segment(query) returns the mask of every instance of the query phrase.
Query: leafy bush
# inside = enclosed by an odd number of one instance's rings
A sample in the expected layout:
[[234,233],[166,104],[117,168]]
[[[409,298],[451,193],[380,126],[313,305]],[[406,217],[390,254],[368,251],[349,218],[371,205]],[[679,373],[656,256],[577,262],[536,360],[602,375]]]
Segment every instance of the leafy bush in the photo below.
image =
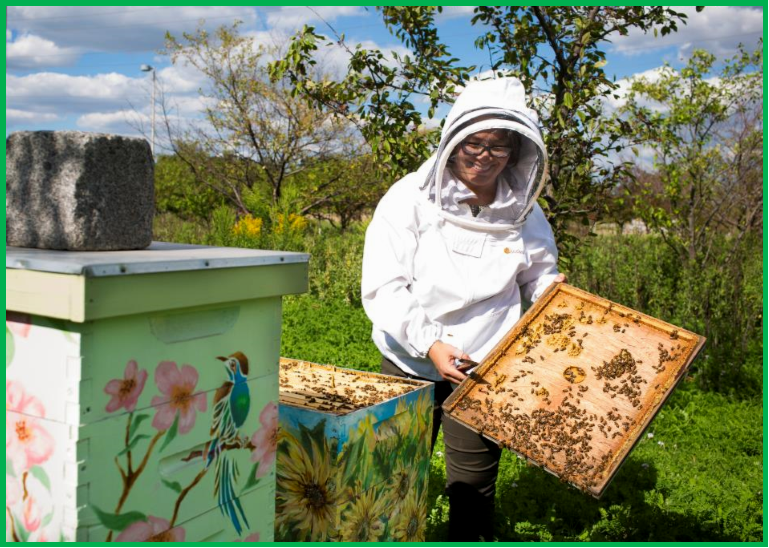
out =
[[155,166],[155,206],[158,213],[170,213],[187,220],[205,220],[213,209],[225,203],[225,198],[210,187],[200,184],[196,179],[189,166],[176,156],[160,156]]

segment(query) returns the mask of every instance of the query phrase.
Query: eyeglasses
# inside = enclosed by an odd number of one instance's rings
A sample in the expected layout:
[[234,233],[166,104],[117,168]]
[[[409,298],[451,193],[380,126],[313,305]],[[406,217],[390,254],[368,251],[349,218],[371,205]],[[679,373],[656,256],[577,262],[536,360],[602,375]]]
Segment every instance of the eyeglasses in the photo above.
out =
[[513,149],[509,146],[490,146],[478,143],[463,141],[460,146],[465,153],[472,156],[478,156],[482,155],[484,151],[488,151],[492,157],[499,158],[508,158],[512,153]]

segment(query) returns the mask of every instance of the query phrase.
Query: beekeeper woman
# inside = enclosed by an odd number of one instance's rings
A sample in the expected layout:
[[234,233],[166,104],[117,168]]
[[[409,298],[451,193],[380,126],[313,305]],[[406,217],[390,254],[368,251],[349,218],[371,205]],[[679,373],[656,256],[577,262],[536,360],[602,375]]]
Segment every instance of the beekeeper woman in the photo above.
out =
[[527,107],[524,89],[519,79],[507,78],[469,83],[446,117],[438,152],[417,170],[394,184],[380,201],[366,234],[363,264],[362,289],[363,306],[373,325],[373,340],[383,356],[382,371],[387,374],[434,381],[436,394],[433,442],[442,423],[446,450],[447,491],[450,504],[449,541],[493,541],[495,485],[501,451],[495,444],[443,415],[439,407],[465,375],[457,369],[457,358],[481,360],[520,318],[524,301],[534,302],[552,282],[565,279],[557,271],[557,251],[551,229],[536,200],[546,180],[547,158],[536,113]]

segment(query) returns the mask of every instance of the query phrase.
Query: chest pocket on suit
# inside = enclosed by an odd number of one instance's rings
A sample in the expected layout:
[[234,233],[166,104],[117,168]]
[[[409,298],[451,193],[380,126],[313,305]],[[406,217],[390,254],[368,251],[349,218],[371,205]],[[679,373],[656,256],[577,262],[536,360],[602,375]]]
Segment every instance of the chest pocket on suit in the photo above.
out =
[[487,235],[480,233],[474,233],[467,231],[455,230],[451,235],[451,248],[453,252],[464,255],[479,258],[482,256],[487,237]]

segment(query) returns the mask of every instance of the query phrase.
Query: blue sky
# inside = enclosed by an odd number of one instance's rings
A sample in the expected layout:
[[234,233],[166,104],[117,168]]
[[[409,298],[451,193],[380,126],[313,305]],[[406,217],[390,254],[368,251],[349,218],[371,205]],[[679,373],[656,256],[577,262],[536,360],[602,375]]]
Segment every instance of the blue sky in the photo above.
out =
[[[18,130],[65,129],[137,135],[136,126],[149,121],[151,76],[139,69],[144,63],[154,66],[166,97],[178,107],[178,116],[194,119],[201,106],[196,90],[206,82],[190,68],[172,66],[169,59],[158,54],[167,30],[178,37],[183,32],[193,32],[201,20],[208,31],[237,20],[243,21],[242,32],[253,35],[258,41],[282,40],[306,24],[314,24],[320,33],[330,33],[327,23],[346,36],[348,43],[406,51],[385,28],[375,10],[354,6],[328,7],[180,7],[124,6],[104,7],[9,7],[7,14],[6,53],[6,134]],[[660,39],[634,32],[607,45],[608,56],[607,73],[619,80],[658,69],[664,62],[680,67],[694,48],[704,48],[722,57],[733,56],[740,41],[752,49],[763,34],[763,9],[747,7],[707,7],[701,14],[688,7],[679,8],[690,16],[687,25],[681,26],[679,32]],[[474,49],[473,43],[480,30],[471,26],[472,8],[450,7],[437,19],[440,36],[462,63],[479,65],[479,72],[489,68],[487,55]],[[342,71],[347,58],[339,48],[321,52],[327,68]]]

